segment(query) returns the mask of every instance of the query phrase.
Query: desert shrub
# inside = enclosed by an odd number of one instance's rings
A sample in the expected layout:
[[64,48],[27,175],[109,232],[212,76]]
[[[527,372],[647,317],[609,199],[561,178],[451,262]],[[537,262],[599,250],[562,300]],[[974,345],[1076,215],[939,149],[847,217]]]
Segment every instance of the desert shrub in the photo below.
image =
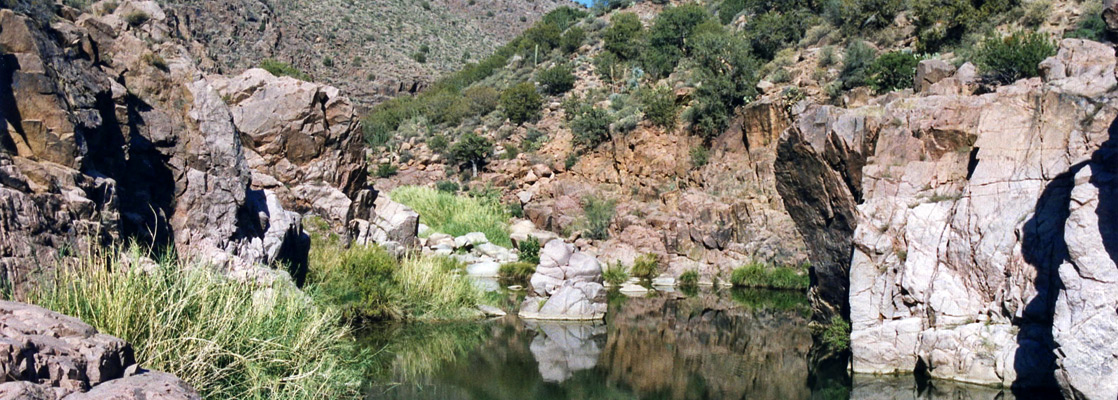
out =
[[449,141],[446,135],[440,134],[432,134],[426,141],[428,148],[432,151],[439,154],[444,154],[448,149],[449,145]]
[[1052,2],[1049,0],[1035,0],[1024,4],[1024,12],[1020,22],[1029,28],[1035,28],[1043,24],[1050,14],[1052,6]]
[[644,279],[650,279],[657,276],[659,268],[659,256],[653,253],[647,253],[639,256],[635,259],[633,265],[630,269],[630,273],[632,276]]
[[309,80],[308,76],[297,68],[288,63],[287,63],[272,59],[266,59],[261,62],[261,68],[276,76],[287,76],[302,80]]
[[607,111],[597,108],[590,108],[576,117],[570,122],[570,126],[573,136],[574,145],[584,148],[594,148],[606,141],[610,138],[609,132],[610,116]]
[[267,399],[272,398],[306,399],[356,397],[363,371],[351,361],[361,356],[349,339],[350,331],[339,322],[338,312],[332,307],[307,301],[306,296],[290,284],[279,283],[270,288],[232,280],[205,265],[191,265],[168,256],[161,259],[157,268],[147,272],[125,266],[125,259],[131,264],[144,254],[137,248],[129,250],[106,249],[82,255],[39,279],[19,300],[34,304],[80,319],[106,334],[122,338],[131,344],[138,364],[172,374],[186,381],[205,398]]
[[428,120],[436,125],[441,124],[446,124],[452,126],[456,126],[460,124],[462,120],[472,115],[472,104],[468,99],[457,93],[447,90],[442,90],[425,97],[423,114],[427,116]]
[[722,24],[730,24],[736,16],[746,8],[746,0],[725,0],[720,5],[718,9],[717,14]]
[[821,68],[825,68],[830,67],[838,63],[838,59],[833,46],[828,46],[823,47],[820,51],[820,55],[818,61],[818,66]]
[[478,85],[470,87],[463,91],[463,95],[468,101],[470,111],[473,115],[482,116],[486,115],[495,110],[499,104],[500,94],[497,90],[491,87]]
[[872,63],[867,72],[870,86],[879,93],[913,87],[917,64],[919,63],[919,58],[910,52],[894,51],[880,56]]
[[575,78],[569,65],[564,64],[560,64],[542,71],[538,73],[537,77],[545,92],[551,95],[558,95],[566,92],[574,87]]
[[602,276],[604,281],[615,286],[620,285],[627,281],[630,277],[628,271],[620,262],[616,262],[616,263],[606,266],[603,270]]
[[802,274],[789,267],[779,266],[771,266],[758,262],[752,262],[744,266],[734,269],[731,274],[731,282],[734,286],[776,289],[807,289],[810,284],[810,277],[806,274]]
[[682,287],[696,287],[698,283],[699,278],[699,274],[697,270],[693,269],[689,269],[679,276],[679,285]]
[[583,202],[583,208],[585,220],[585,236],[590,239],[601,240],[609,239],[609,227],[615,212],[616,201],[608,199],[603,199],[592,196],[587,196]]
[[947,46],[959,43],[968,32],[976,31],[978,27],[1004,15],[1019,4],[1019,0],[913,0],[910,6],[913,11],[913,20],[916,31],[916,50],[921,53],[934,53]]
[[162,71],[166,72],[170,71],[168,65],[164,58],[157,54],[148,52],[149,53],[144,53],[141,57],[141,61],[142,61]]
[[493,153],[493,145],[489,140],[470,131],[462,136],[450,147],[448,161],[461,167],[469,166],[476,177],[478,169],[484,166],[488,158]]
[[870,45],[860,40],[856,40],[848,44],[844,52],[843,65],[839,79],[843,82],[843,88],[848,89],[860,86],[866,86],[869,82],[869,70],[876,58],[876,52]]
[[747,44],[740,38],[733,34],[722,32],[703,32],[694,36],[691,55],[695,78],[704,83],[695,89],[693,107],[688,114],[691,118],[692,130],[708,141],[722,133],[728,125],[735,108],[749,102],[756,93],[758,78],[756,74],[759,64],[751,55]]
[[621,78],[624,74],[627,68],[625,63],[623,63],[617,55],[609,51],[603,51],[595,56],[592,61],[596,71],[602,79],[608,82],[613,82]]
[[796,10],[797,11],[785,12],[769,11],[750,19],[745,29],[751,46],[753,55],[762,59],[772,59],[778,51],[787,46],[798,42],[803,36],[807,28],[817,20],[808,11]]
[[505,208],[496,198],[487,196],[466,196],[441,192],[431,188],[412,186],[403,186],[392,190],[389,195],[391,199],[411,208],[421,215],[421,221],[435,231],[457,236],[472,232],[482,232],[490,242],[505,247],[511,247],[507,223],[509,217]]
[[605,49],[623,60],[629,60],[636,59],[640,54],[643,37],[643,27],[637,15],[633,13],[617,13],[612,16],[610,26],[603,32],[602,37]]
[[700,168],[704,166],[708,163],[709,159],[709,151],[707,147],[701,145],[693,147],[690,151],[691,162],[694,168]]
[[437,191],[445,193],[453,194],[457,193],[460,189],[460,185],[456,182],[447,180],[443,180],[437,182],[435,186]]
[[896,16],[905,7],[905,1],[901,0],[831,0],[824,3],[824,16],[833,26],[838,27],[845,33],[849,35],[863,34],[868,31],[884,28],[892,24]]
[[130,26],[134,27],[138,27],[144,24],[150,20],[150,15],[143,11],[136,10],[125,15],[124,19]]
[[381,178],[387,178],[393,176],[397,173],[397,167],[396,167],[390,163],[380,163],[374,172],[374,176]]
[[517,247],[519,252],[519,257],[520,261],[535,263],[539,264],[539,254],[541,247],[539,240],[534,237],[530,237],[525,240],[518,243]]
[[992,36],[985,39],[976,50],[975,57],[978,65],[985,76],[995,81],[1006,84],[1011,83],[1019,79],[1039,76],[1039,63],[1045,59],[1056,54],[1056,46],[1045,34],[1034,32],[1027,32],[1019,31],[1004,37]]
[[512,262],[500,265],[498,275],[502,280],[518,282],[527,282],[534,272],[537,266],[537,263],[525,262]]
[[567,154],[567,155],[564,159],[564,165],[565,169],[569,170],[575,166],[579,160],[579,154],[575,152],[572,152]]
[[522,50],[534,52],[536,49],[537,44],[542,55],[559,46],[562,32],[559,27],[552,23],[541,21],[523,32],[520,39]]
[[542,100],[534,85],[529,82],[524,82],[507,89],[501,94],[500,103],[504,109],[505,113],[514,124],[521,124],[538,118],[542,105]]
[[657,15],[648,33],[648,44],[643,61],[646,70],[653,76],[662,77],[670,73],[682,57],[686,55],[685,45],[697,26],[708,20],[710,16],[705,8],[695,3],[688,3],[678,6],[665,8],[662,12]]
[[567,30],[581,19],[587,16],[587,12],[574,8],[566,6],[556,8],[544,15],[542,19],[542,23],[552,24],[558,28],[561,31]]
[[[1102,16],[1102,11],[1095,2],[1096,6],[1089,6],[1084,8],[1081,18],[1077,24],[1076,29],[1066,33],[1064,37],[1085,39],[1102,42],[1106,37],[1107,26]],[[1043,0],[1035,3],[1045,3]],[[1041,17],[1047,17],[1046,13]]]
[[533,129],[528,129],[522,142],[521,141],[522,151],[529,153],[534,152],[538,150],[547,142],[548,138],[547,134],[539,130]]
[[560,40],[560,47],[565,53],[570,54],[576,52],[585,40],[585,31],[579,27],[571,27],[563,34]]
[[677,120],[677,112],[676,97],[674,92],[668,87],[664,86],[660,86],[654,89],[649,89],[642,91],[640,99],[645,116],[650,122],[667,130],[671,130],[675,127]]

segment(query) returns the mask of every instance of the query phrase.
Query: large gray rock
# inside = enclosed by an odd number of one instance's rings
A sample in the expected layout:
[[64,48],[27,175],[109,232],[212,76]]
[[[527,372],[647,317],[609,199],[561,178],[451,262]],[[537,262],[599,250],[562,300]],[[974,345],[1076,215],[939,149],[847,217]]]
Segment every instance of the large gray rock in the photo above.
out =
[[154,371],[142,371],[136,374],[101,384],[84,393],[77,393],[64,397],[63,400],[200,400],[201,396],[188,384],[180,379],[170,374]]
[[937,59],[921,60],[916,67],[915,88],[917,92],[923,92],[929,89],[933,85],[942,80],[953,76],[956,70],[953,65],[945,61]]
[[[405,205],[393,201],[386,196],[370,191],[364,191],[358,197],[376,196],[366,216],[360,216],[349,221],[349,228],[350,234],[358,244],[376,244],[388,242],[394,242],[407,247],[416,246],[420,215]],[[359,200],[359,204],[365,200]]]
[[606,292],[602,283],[602,270],[596,258],[585,253],[574,251],[574,247],[557,238],[546,243],[540,254],[540,263],[530,279],[531,291],[522,304],[519,312],[520,318],[550,320],[597,320],[604,317],[606,310]]

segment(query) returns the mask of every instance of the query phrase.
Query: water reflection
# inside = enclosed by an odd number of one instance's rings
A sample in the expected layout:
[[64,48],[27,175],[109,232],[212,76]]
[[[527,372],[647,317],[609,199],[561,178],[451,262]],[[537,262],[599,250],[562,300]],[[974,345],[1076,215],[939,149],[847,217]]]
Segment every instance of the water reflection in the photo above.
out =
[[590,324],[530,322],[511,317],[471,324],[438,324],[376,327],[365,341],[376,353],[367,397],[409,399],[877,399],[1007,399],[1013,397],[999,390],[941,383],[918,385],[912,377],[849,377],[845,360],[813,351],[807,300],[801,293],[758,291],[702,291],[690,297],[678,292],[635,299],[613,294],[605,323]]

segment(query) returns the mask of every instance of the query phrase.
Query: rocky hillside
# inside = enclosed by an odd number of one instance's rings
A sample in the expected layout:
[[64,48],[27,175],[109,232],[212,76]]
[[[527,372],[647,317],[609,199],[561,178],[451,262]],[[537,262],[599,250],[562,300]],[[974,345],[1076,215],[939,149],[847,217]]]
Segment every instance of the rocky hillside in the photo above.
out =
[[201,66],[206,72],[232,74],[262,65],[268,59],[292,65],[313,80],[337,86],[359,106],[366,107],[397,95],[414,93],[424,88],[441,75],[458,69],[466,63],[477,61],[530,26],[547,12],[559,6],[576,4],[565,0],[520,1],[516,0],[438,0],[418,1],[406,0],[372,1],[332,0],[321,1],[289,0],[160,0],[166,9],[177,14],[184,25],[184,35],[200,44],[196,50],[214,61]]
[[[451,192],[458,186],[499,191],[513,213],[571,240],[579,249],[619,268],[633,268],[639,255],[654,254],[661,284],[697,272],[700,284],[732,280],[741,265],[762,263],[765,270],[810,274],[817,321],[850,317],[855,372],[914,372],[939,378],[1036,390],[1060,388],[1067,397],[1114,398],[1118,389],[1089,382],[1115,381],[1112,338],[1115,324],[1115,256],[1107,194],[1112,189],[1115,83],[1115,53],[1101,3],[979,4],[969,11],[925,7],[936,2],[895,2],[896,10],[851,7],[856,16],[891,14],[856,31],[807,4],[766,11],[728,1],[698,5],[641,3],[554,27],[561,32],[547,58],[509,48],[494,62],[504,68],[460,73],[416,101],[385,104],[366,121],[385,125],[390,134],[373,142],[391,151],[379,159],[377,187],[432,185]],[[833,30],[796,28],[792,16],[832,25]],[[945,35],[928,23],[959,24]],[[989,19],[965,20],[965,13],[984,13]],[[448,116],[459,100],[465,112]]]

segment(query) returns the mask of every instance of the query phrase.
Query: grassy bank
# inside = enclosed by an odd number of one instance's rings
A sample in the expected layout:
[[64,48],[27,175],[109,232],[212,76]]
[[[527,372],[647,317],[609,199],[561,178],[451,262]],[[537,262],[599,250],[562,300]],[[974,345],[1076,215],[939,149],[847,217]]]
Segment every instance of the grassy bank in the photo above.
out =
[[393,190],[389,195],[392,199],[413,209],[421,215],[421,221],[435,231],[457,236],[472,232],[483,232],[489,241],[500,246],[511,247],[512,243],[509,237],[508,223],[509,215],[496,198],[486,196],[470,197],[441,192],[431,188],[412,186],[403,186]]
[[328,307],[318,307],[292,286],[277,285],[270,291],[261,291],[259,286],[229,280],[205,267],[166,260],[149,273],[125,269],[122,260],[137,254],[103,251],[57,269],[39,286],[30,290],[22,300],[79,318],[103,332],[126,340],[134,346],[138,362],[146,368],[169,372],[189,382],[206,398],[269,399],[275,398],[292,399],[344,398],[356,396],[363,371],[352,360],[360,360],[348,328],[340,324],[337,312]]
[[772,266],[759,262],[753,262],[733,270],[731,276],[731,283],[736,287],[806,290],[810,285],[810,279],[805,267],[802,272],[792,267],[782,266]]
[[337,239],[324,239],[315,237],[310,255],[306,291],[319,302],[336,305],[347,320],[434,320],[471,318],[477,315],[476,305],[482,300],[482,293],[457,271],[463,267],[454,260],[442,257],[410,255],[398,260],[377,246],[345,246]]

